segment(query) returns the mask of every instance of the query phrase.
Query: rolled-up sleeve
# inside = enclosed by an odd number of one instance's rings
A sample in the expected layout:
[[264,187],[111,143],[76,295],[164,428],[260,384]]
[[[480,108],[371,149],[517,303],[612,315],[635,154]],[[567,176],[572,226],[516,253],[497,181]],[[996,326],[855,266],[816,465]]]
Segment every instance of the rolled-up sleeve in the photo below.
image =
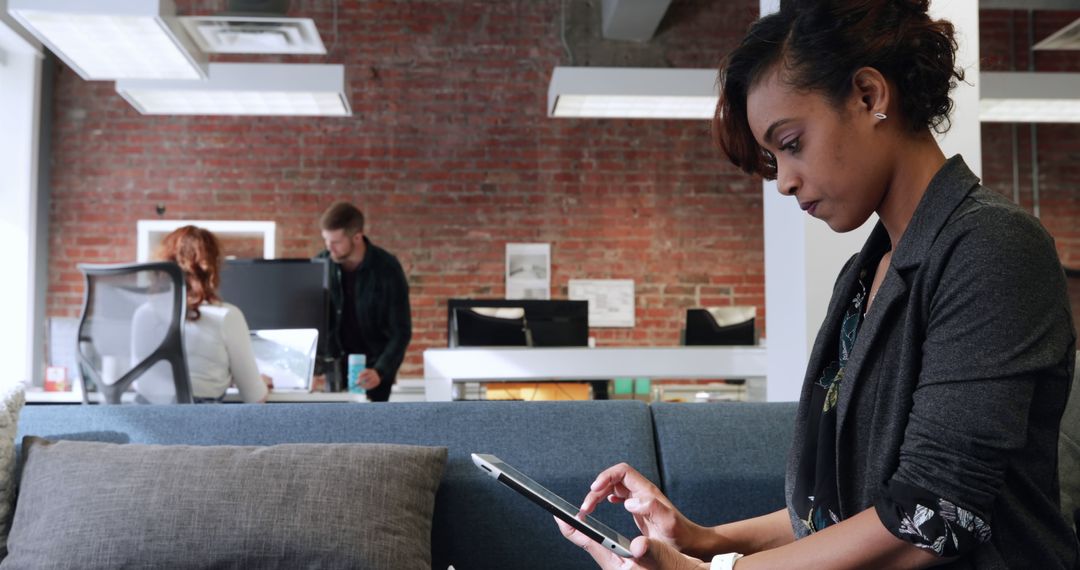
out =
[[914,392],[897,470],[881,490],[875,508],[884,525],[899,538],[942,556],[959,556],[992,537],[994,505],[1006,479],[1010,457],[1027,445],[1029,421],[1036,385],[1060,364],[1073,341],[1063,296],[1064,280],[1051,239],[1032,219],[1005,212],[992,214],[1003,219],[967,223],[950,242],[952,249],[940,271],[927,313],[926,335],[922,347],[922,370]]

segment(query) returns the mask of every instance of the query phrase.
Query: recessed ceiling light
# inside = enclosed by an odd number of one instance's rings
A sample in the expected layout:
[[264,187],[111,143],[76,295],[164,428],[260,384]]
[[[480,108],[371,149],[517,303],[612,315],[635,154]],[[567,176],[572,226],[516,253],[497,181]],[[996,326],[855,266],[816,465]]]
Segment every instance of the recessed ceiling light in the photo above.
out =
[[313,20],[309,18],[286,18],[235,16],[186,16],[180,18],[184,27],[202,51],[209,53],[295,54],[325,54],[326,50]]

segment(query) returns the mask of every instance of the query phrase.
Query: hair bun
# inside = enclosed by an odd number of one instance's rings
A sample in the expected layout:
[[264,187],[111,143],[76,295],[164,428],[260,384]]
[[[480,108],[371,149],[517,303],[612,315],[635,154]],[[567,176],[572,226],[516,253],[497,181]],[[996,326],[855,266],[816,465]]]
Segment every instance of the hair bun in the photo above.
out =
[[929,11],[929,0],[893,0],[898,7],[898,8],[910,11],[917,15],[926,15]]

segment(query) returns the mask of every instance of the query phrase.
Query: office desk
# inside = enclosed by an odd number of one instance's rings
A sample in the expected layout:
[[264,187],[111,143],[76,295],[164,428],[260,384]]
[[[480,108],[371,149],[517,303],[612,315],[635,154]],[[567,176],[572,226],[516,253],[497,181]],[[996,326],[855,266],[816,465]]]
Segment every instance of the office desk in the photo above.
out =
[[460,398],[459,384],[464,382],[606,380],[618,377],[647,378],[764,378],[766,374],[766,348],[761,346],[693,346],[687,347],[539,348],[477,348],[429,349],[424,351],[425,392],[427,401],[447,401]]
[[[268,403],[367,403],[365,394],[356,394],[345,392],[330,393],[318,392],[314,393],[298,392],[279,392],[271,391],[268,398]],[[26,394],[26,400],[28,404],[82,404],[82,396],[80,392],[55,392],[33,391],[28,390]],[[235,388],[231,388],[226,391],[225,403],[242,403],[238,392]],[[133,394],[129,393],[124,396],[125,403],[133,403]]]

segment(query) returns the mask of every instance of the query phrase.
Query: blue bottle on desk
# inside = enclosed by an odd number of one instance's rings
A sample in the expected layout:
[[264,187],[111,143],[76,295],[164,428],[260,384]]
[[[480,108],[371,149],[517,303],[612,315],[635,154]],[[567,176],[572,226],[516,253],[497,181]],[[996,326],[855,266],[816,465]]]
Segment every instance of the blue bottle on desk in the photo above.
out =
[[359,383],[359,376],[365,370],[366,364],[366,356],[363,354],[349,354],[347,358],[347,388],[350,393],[354,393],[361,394],[366,393],[364,389]]

